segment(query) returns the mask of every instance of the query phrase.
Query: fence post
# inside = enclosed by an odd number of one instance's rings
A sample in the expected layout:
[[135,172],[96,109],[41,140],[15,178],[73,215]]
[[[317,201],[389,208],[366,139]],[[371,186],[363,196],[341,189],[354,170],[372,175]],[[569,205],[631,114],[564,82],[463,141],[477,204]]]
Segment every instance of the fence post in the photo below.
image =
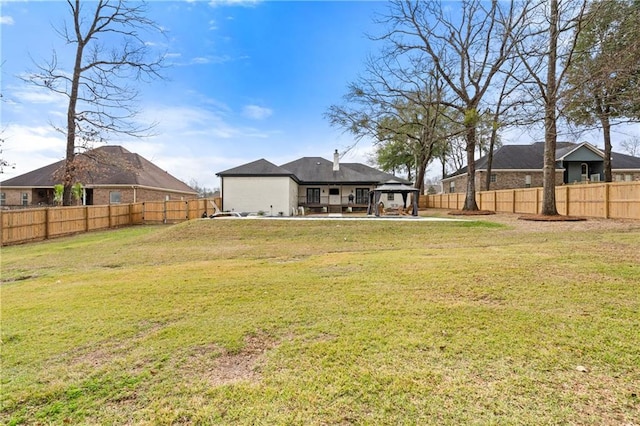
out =
[[49,239],[49,221],[50,217],[49,212],[49,207],[46,207],[45,210],[45,240],[48,239]]
[[512,213],[516,213],[516,191],[514,188],[512,191]]
[[163,203],[163,223],[166,224],[167,222],[167,208],[168,210],[167,204],[167,200],[165,199]]
[[568,216],[569,216],[570,206],[570,189],[568,185],[566,185],[565,188],[565,215]]
[[605,183],[604,204],[604,219],[608,219],[610,215],[610,183]]
[[108,212],[109,216],[109,228],[112,228],[113,226],[113,217],[112,206],[113,205],[109,204]]
[[89,219],[88,210],[88,206],[84,205],[84,210],[85,232],[88,232],[89,230]]

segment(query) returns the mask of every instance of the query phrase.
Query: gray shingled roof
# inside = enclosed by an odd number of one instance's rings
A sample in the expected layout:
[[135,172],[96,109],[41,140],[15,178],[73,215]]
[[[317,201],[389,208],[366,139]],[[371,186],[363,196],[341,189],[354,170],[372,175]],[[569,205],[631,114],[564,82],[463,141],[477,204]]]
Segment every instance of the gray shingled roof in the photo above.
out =
[[218,176],[254,176],[258,175],[263,176],[291,176],[292,172],[276,165],[264,159],[260,159],[253,162],[249,163],[233,168],[217,173]]
[[612,169],[640,169],[640,158],[620,153],[612,152],[611,155],[612,165]]
[[[298,179],[301,183],[326,184],[336,183],[351,184],[355,184],[382,183],[397,178],[391,174],[385,173],[363,164],[355,163],[340,163],[337,171],[333,171],[333,162],[320,157],[305,157],[282,165],[281,167],[292,172]],[[405,179],[403,182],[408,183]]]
[[[505,145],[496,150],[493,156],[492,169],[513,170],[541,170],[543,166],[544,142],[537,142],[529,145]],[[618,153],[612,153],[612,169],[640,169],[640,158],[633,157]],[[557,142],[556,147],[556,158],[560,159],[581,145],[569,142]],[[476,170],[487,170],[488,157],[485,156],[475,161]],[[446,176],[447,178],[467,173],[466,166]]]
[[290,176],[299,183],[308,184],[330,184],[334,183],[353,184],[378,184],[393,180],[408,184],[408,181],[359,163],[340,163],[338,172],[333,170],[333,162],[320,157],[304,157],[297,160],[278,166],[264,159],[259,160],[217,173],[220,177],[233,176]]
[[[168,173],[138,154],[132,153],[120,146],[101,146],[82,154],[78,157],[77,180],[86,186],[99,185],[136,185],[182,192],[195,193],[193,189],[183,182]],[[57,162],[13,178],[4,181],[0,183],[4,187],[50,187],[61,182],[60,175],[64,166],[64,159]]]

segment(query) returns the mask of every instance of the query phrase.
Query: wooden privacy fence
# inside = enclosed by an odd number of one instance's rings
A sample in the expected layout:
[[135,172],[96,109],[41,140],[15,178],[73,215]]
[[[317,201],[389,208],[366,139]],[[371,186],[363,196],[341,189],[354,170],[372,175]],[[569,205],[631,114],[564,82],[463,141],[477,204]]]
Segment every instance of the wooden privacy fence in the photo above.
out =
[[[640,182],[606,183],[556,186],[556,205],[558,212],[562,215],[601,218],[632,219],[640,219]],[[476,192],[476,199],[478,206],[481,210],[528,214],[540,214],[542,206],[543,188],[525,188],[517,189]],[[447,193],[443,194],[421,196],[421,207],[451,209],[462,209],[464,205],[465,193]]]
[[0,211],[0,226],[1,244],[6,245],[48,239],[82,232],[148,223],[174,223],[199,218],[206,212],[210,214],[214,211],[211,202],[221,203],[217,200],[199,199],[184,201],[166,201],[111,205],[66,207],[54,207]]

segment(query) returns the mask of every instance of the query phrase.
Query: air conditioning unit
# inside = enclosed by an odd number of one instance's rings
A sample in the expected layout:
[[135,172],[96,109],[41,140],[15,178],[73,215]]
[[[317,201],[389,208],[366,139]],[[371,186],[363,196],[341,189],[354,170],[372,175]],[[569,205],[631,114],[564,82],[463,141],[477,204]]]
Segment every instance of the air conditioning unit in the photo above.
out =
[[590,178],[591,182],[600,182],[600,174],[598,173],[594,174],[591,174]]

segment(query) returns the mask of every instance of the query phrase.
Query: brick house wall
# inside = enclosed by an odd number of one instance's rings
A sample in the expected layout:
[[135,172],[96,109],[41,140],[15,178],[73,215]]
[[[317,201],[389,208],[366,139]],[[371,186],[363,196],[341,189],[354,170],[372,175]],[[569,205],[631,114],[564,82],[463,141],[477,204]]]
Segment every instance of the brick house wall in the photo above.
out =
[[125,204],[137,202],[153,201],[178,200],[187,200],[197,198],[197,194],[189,194],[173,192],[165,190],[158,190],[147,188],[130,188],[114,187],[110,188],[93,188],[93,205],[103,205],[110,204],[111,193],[120,193],[120,199],[119,203]]
[[[509,171],[499,170],[497,171],[492,171],[492,175],[495,175],[495,181],[490,183],[490,190],[513,189],[531,187],[543,187],[543,175],[542,171]],[[451,179],[449,179],[443,182],[443,192],[455,192],[466,193],[467,176],[464,174]],[[487,172],[483,170],[476,171],[475,179],[477,191],[485,190],[485,185]],[[556,171],[556,185],[563,185],[563,171]],[[530,184],[527,184],[527,176],[530,176]],[[451,184],[453,181],[453,189]]]
[[23,193],[27,193],[28,205],[31,205],[32,201],[32,190],[27,188],[23,189],[6,189],[2,188],[1,191],[4,195],[4,199],[2,204],[8,206],[23,206]]
[[[507,171],[499,170],[497,171],[492,171],[492,175],[495,175],[495,181],[490,183],[490,190],[511,189],[533,187],[543,187],[543,175],[542,171]],[[476,174],[476,188],[479,190],[485,190],[485,186],[487,171],[478,171]],[[556,177],[555,182],[558,186],[563,184],[563,171],[556,171]]]
[[[36,196],[38,189],[24,188],[17,189],[13,188],[1,188],[0,190],[4,195],[3,205],[8,206],[23,206],[23,194],[27,194],[27,206],[52,205],[52,200],[43,200]],[[154,201],[162,201],[169,200],[173,201],[188,200],[197,198],[197,194],[191,194],[158,189],[136,187],[135,190],[135,202]],[[98,188],[93,188],[93,205],[106,205],[110,204],[110,197],[112,192],[117,192],[121,195],[119,203],[128,204],[134,202],[134,189],[130,187],[100,187]]]
[[624,172],[613,170],[612,171],[612,181],[615,182],[636,181],[640,181],[640,172],[628,171],[630,172]]

